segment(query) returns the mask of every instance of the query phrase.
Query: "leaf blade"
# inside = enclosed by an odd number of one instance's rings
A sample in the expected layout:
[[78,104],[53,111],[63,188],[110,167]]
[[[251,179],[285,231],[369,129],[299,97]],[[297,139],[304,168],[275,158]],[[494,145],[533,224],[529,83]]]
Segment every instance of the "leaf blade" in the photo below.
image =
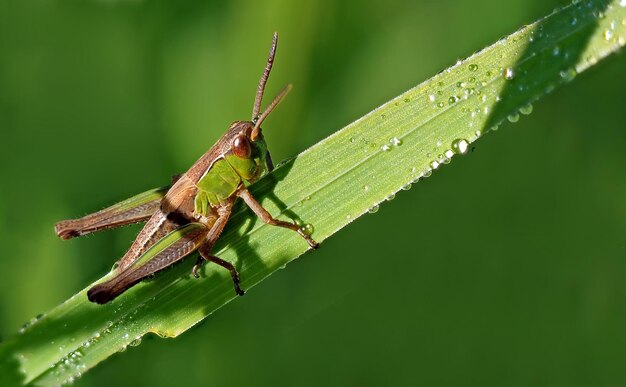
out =
[[[625,13],[620,1],[585,1],[567,7],[522,29],[396,98],[317,144],[254,186],[253,191],[273,214],[297,214],[299,218],[313,223],[316,229],[314,236],[321,241],[333,234],[414,179],[429,173],[433,166],[446,162],[455,141],[464,140],[469,144],[512,114],[553,89],[572,80],[572,70],[579,74],[624,44],[625,31],[622,23]],[[192,281],[189,272],[193,259],[188,259],[186,263],[134,288],[114,303],[104,307],[88,304],[84,290],[2,346],[3,370],[21,367],[21,381],[45,385],[68,381],[149,332],[171,337],[177,336],[235,297],[229,275],[219,268],[207,267],[203,281]],[[242,276],[244,288],[248,289],[307,250],[306,244],[292,233],[256,222],[250,227],[250,212],[240,207],[233,216],[229,227],[215,250],[218,256],[237,263]]]

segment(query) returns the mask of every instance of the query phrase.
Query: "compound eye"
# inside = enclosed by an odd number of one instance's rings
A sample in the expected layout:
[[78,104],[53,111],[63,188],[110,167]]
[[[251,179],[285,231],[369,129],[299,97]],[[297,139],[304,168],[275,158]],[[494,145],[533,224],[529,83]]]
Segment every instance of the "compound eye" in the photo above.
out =
[[250,158],[252,151],[251,145],[249,139],[244,135],[238,135],[233,141],[232,146],[232,150],[235,155],[240,158]]

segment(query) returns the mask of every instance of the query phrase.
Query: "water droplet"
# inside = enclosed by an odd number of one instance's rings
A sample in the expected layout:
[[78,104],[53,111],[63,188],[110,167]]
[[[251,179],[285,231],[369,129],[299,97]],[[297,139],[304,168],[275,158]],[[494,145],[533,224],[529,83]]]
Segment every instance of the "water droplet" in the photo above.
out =
[[350,139],[350,143],[354,143],[355,141],[355,140],[352,136]]
[[514,113],[510,115],[507,118],[509,122],[514,123],[518,122],[520,117],[518,113]]
[[506,80],[510,80],[514,79],[515,75],[513,68],[507,67],[504,71],[504,77]]
[[476,64],[470,64],[468,67],[469,70],[473,72],[477,71],[478,69],[478,65]]
[[[467,152],[469,144],[467,140],[463,139],[457,139],[452,142],[452,149],[455,154],[464,154]],[[477,132],[477,137],[479,137],[479,135]]]
[[438,161],[434,160],[430,163],[431,170],[432,169],[437,169],[439,165],[440,165]]
[[383,113],[380,117],[381,119],[385,119],[386,117],[385,113],[384,115]]
[[465,86],[465,83],[460,81],[456,83],[456,86],[459,88],[461,88]]
[[448,102],[451,106],[453,104],[457,101],[457,97],[455,96],[451,96],[450,98],[449,96]]
[[351,215],[349,214],[347,214],[346,217],[346,219],[351,219]]
[[409,99],[408,97],[404,99],[405,104],[406,103],[410,102],[410,97]]
[[438,139],[436,145],[438,147],[439,147],[443,144],[443,140],[442,139]]
[[395,198],[395,194],[391,193],[393,194],[391,194],[385,198],[387,199],[385,200],[389,201],[393,200]]
[[570,69],[564,70],[560,72],[560,74],[561,78],[568,82],[574,79],[577,74],[575,69],[571,68]]
[[19,334],[23,334],[30,326],[30,324],[31,323],[27,322],[22,325],[22,326],[18,331]]
[[381,150],[386,152],[391,150],[391,147],[387,144],[385,144],[381,146]]
[[368,210],[368,213],[372,214],[376,213],[379,209],[379,205],[377,204],[373,206]]
[[522,106],[519,110],[519,112],[525,115],[528,115],[532,113],[533,109],[533,105],[529,103],[529,104]]
[[604,31],[604,37],[607,41],[612,39],[613,37],[613,31],[609,29],[608,29]]
[[128,340],[130,337],[129,333],[125,333],[122,337],[123,340]]
[[369,186],[365,185],[363,186],[363,190],[367,192],[368,190],[369,192]]
[[558,56],[560,53],[560,48],[557,44],[556,47],[555,45],[552,51],[552,53],[554,56]]
[[412,184],[411,183],[407,183],[409,184],[404,185],[401,189],[405,191],[407,191],[411,189],[412,188]]
[[314,227],[313,225],[309,223],[304,223],[306,224],[302,225],[300,229],[304,234],[309,236],[313,234],[314,232]]
[[397,147],[398,146],[402,145],[402,140],[401,140],[396,137],[394,137],[389,140],[389,141],[392,145]]
[[135,347],[141,344],[142,340],[141,336],[137,336],[134,340],[129,343],[128,345],[132,347]]
[[430,95],[429,96],[429,101],[434,102],[436,97],[434,97],[436,96],[432,94]]
[[444,154],[446,159],[450,159],[454,154],[453,150],[449,149],[451,150],[446,150],[446,152]]
[[437,102],[437,107],[441,108],[445,106],[444,102],[439,102],[438,104]]

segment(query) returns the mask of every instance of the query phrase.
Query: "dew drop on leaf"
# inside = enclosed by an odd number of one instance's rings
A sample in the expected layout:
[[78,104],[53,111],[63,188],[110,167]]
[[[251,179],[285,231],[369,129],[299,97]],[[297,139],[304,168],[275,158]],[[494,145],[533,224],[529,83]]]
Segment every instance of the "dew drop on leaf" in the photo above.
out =
[[306,235],[311,236],[314,232],[314,227],[313,225],[309,223],[305,223],[300,229]]
[[520,117],[518,113],[512,113],[514,114],[510,114],[507,118],[509,122],[514,123],[518,122]]
[[529,103],[530,104],[525,105],[519,109],[520,113],[526,115],[528,115],[532,113],[533,109],[533,105]]
[[504,71],[504,77],[506,80],[510,80],[514,79],[515,75],[513,68],[507,67]]
[[560,72],[560,74],[561,78],[565,80],[567,82],[571,81],[575,78],[577,74],[575,69],[571,68],[570,69],[564,70]]
[[469,144],[467,140],[463,139],[457,139],[452,142],[452,149],[455,154],[463,154],[467,153],[468,147]]

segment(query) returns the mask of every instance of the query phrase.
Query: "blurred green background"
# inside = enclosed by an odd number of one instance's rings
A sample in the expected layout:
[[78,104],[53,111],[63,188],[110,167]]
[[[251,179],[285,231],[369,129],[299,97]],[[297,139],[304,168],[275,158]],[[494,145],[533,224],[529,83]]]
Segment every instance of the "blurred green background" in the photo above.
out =
[[[626,54],[609,58],[535,105],[534,114],[480,139],[471,153],[453,163],[326,241],[318,252],[309,253],[177,339],[146,338],[140,346],[113,357],[78,380],[77,386],[187,385],[242,386],[311,386],[539,384],[626,384],[626,138],[623,90],[626,83]],[[187,1],[0,0],[0,247],[0,337],[8,337],[34,315],[49,310],[104,274],[128,247],[138,228],[130,227],[64,243],[53,235],[53,222],[94,211],[140,191],[169,182],[169,176],[186,170],[220,135],[231,121],[249,118],[257,82],[275,29],[282,37],[267,95],[273,95],[288,81],[294,84],[293,92],[264,126],[275,161],[293,156],[376,107],[464,57],[545,14],[563,2],[539,0],[411,1],[366,2],[247,0],[229,2]]]

